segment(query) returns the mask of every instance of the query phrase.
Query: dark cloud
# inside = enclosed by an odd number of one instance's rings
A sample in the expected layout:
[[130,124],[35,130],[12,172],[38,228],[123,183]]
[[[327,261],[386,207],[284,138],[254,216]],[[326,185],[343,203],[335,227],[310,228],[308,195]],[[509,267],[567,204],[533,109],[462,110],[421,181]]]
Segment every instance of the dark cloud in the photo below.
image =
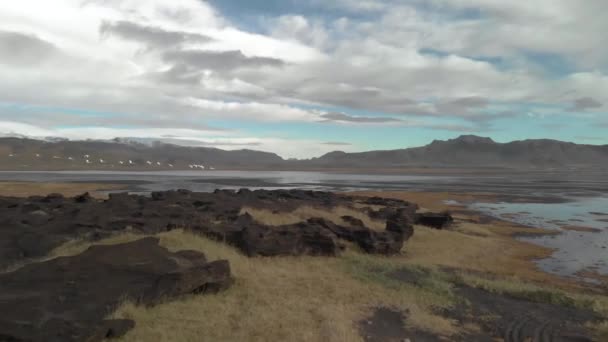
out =
[[422,125],[419,127],[423,128],[435,130],[440,130],[458,132],[478,132],[479,130],[480,129],[474,127],[461,125],[451,124],[431,124],[429,125]]
[[596,100],[590,97],[586,97],[582,98],[576,99],[571,110],[576,111],[584,111],[588,109],[593,109],[600,108],[604,105],[603,104]]
[[56,55],[59,51],[57,47],[51,43],[39,38],[36,36],[23,33],[6,31],[0,31],[0,64],[4,64],[20,66],[24,66],[37,65],[46,60]]
[[279,59],[264,57],[249,57],[245,55],[240,51],[212,51],[190,50],[182,50],[180,51],[172,51],[164,53],[163,57],[166,62],[182,65],[192,68],[210,70],[223,72],[230,71],[241,68],[280,67],[286,63]]
[[477,109],[485,108],[489,105],[489,101],[487,99],[480,97],[468,97],[464,98],[460,98],[436,104],[436,109],[440,112],[448,114],[465,115],[470,113]]
[[213,39],[205,35],[174,31],[170,31],[151,26],[144,26],[134,23],[126,21],[119,21],[117,22],[104,22],[100,28],[100,33],[104,36],[110,35],[119,37],[123,39],[135,41],[143,43],[150,47],[163,48],[168,48],[188,42],[193,43],[204,43],[212,41]]
[[344,142],[340,142],[331,141],[327,142],[323,142],[322,144],[324,145],[335,146],[352,146],[352,144],[350,143]]
[[352,116],[342,113],[332,112],[334,113],[329,113],[321,115],[322,118],[325,119],[325,122],[341,122],[364,123],[384,123],[397,122],[401,122],[401,120],[395,118],[385,117],[370,117],[356,116]]
[[121,138],[124,140],[131,141],[148,144],[161,143],[171,144],[181,146],[188,146],[211,147],[242,147],[261,146],[262,144],[258,142],[249,142],[221,141],[203,141],[184,138],[168,137],[140,138],[128,138]]

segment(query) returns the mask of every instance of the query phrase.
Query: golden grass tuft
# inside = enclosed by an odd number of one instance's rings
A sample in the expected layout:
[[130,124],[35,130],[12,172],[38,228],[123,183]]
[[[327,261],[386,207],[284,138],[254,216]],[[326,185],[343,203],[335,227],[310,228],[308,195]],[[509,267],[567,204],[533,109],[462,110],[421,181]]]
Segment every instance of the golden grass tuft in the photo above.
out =
[[[417,226],[415,235],[406,245],[403,255],[388,257],[369,255],[350,250],[338,258],[307,257],[248,258],[232,247],[183,230],[176,230],[158,235],[161,245],[172,251],[195,250],[205,253],[210,260],[229,259],[236,282],[229,290],[213,295],[189,296],[148,308],[125,302],[112,314],[111,318],[127,318],[137,321],[136,328],[123,337],[123,341],[362,341],[356,324],[370,315],[374,307],[386,306],[407,313],[406,326],[439,334],[448,338],[465,330],[475,330],[475,326],[460,326],[451,320],[435,315],[435,309],[448,307],[457,300],[451,292],[451,279],[437,267],[447,266],[459,269],[491,272],[511,262],[516,255],[503,256],[494,251],[505,249],[503,242],[508,240],[483,226],[466,224],[453,231],[439,231]],[[458,275],[464,283],[499,293],[542,294],[542,300],[562,300],[562,293],[578,303],[590,303],[596,311],[608,318],[608,302],[600,297],[558,292],[548,297],[541,291],[554,291],[531,284],[527,284],[509,271],[510,276],[487,279],[464,272]],[[424,270],[422,285],[399,282],[390,276],[391,271],[403,268]],[[66,256],[79,254],[92,244],[84,241],[74,241],[54,250],[50,257]],[[132,232],[96,242],[103,245],[132,241],[143,237]],[[591,327],[601,334],[606,332],[606,323]]]
[[[433,315],[434,309],[449,307],[454,301],[450,282],[440,270],[444,267],[460,270],[456,274],[464,283],[498,293],[510,293],[564,304],[587,305],[608,318],[608,300],[599,296],[569,291],[582,289],[569,282],[539,271],[531,260],[547,256],[552,251],[512,239],[512,233],[530,230],[500,222],[481,224],[468,222],[471,216],[465,214],[452,229],[440,231],[416,225],[414,236],[407,242],[401,255],[386,257],[363,254],[351,249],[336,258],[306,257],[248,258],[234,248],[182,230],[158,234],[161,245],[173,251],[196,250],[205,253],[210,260],[228,259],[237,282],[228,290],[215,295],[189,296],[148,308],[125,302],[111,316],[115,318],[130,318],[137,322],[136,328],[123,337],[123,341],[362,341],[356,323],[369,316],[375,307],[384,306],[407,312],[407,326],[436,333],[449,338],[464,330],[475,330],[474,326],[462,327],[448,319]],[[321,217],[342,225],[341,216],[348,215],[361,219],[370,228],[384,230],[384,222],[374,221],[356,209],[341,207],[326,210],[312,207],[302,207],[288,213],[279,213],[253,208],[242,208],[261,223],[276,226],[301,222],[311,217]],[[425,269],[424,286],[400,282],[390,277],[391,272],[400,268]],[[84,241],[73,241],[55,249],[48,258],[79,254],[92,244]],[[136,240],[144,236],[126,232],[94,244],[113,244]],[[434,210],[443,209],[444,204],[437,204],[438,195],[433,194],[424,199],[423,205]],[[608,337],[608,321],[592,327],[602,339]],[[401,198],[411,199],[409,193]],[[477,272],[491,276],[477,276]]]
[[[360,258],[374,260],[378,264],[382,264],[386,258],[365,256],[350,251],[347,256],[338,258],[304,257],[248,258],[233,248],[181,230],[159,234],[162,245],[170,250],[195,250],[204,252],[210,260],[228,259],[237,282],[228,290],[215,295],[192,296],[161,304],[152,308],[141,307],[128,302],[123,304],[111,317],[134,319],[137,323],[136,328],[125,336],[124,341],[329,341],[362,341],[356,324],[368,315],[374,307],[385,306],[408,312],[408,324],[443,335],[453,334],[458,330],[451,321],[431,314],[431,308],[450,305],[445,299],[423,289],[412,286],[388,287],[380,282],[360,280],[346,270],[345,266]],[[129,241],[134,235],[103,242],[110,243]],[[70,246],[71,251],[79,250]]]
[[250,207],[245,207],[241,209],[241,214],[249,213],[257,222],[270,226],[277,226],[294,224],[305,221],[311,218],[322,218],[339,225],[348,226],[350,225],[341,218],[343,216],[351,216],[362,221],[367,227],[373,230],[381,231],[385,230],[386,223],[384,221],[371,219],[368,214],[359,210],[342,206],[335,207],[330,209],[322,209],[309,206],[302,206],[291,212],[274,212],[270,210]]

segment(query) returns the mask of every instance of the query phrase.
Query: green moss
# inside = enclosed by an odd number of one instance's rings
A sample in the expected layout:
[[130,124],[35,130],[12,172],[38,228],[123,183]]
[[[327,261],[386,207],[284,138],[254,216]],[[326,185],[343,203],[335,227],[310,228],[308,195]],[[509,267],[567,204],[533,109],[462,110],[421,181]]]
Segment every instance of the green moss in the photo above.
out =
[[448,306],[458,301],[452,290],[452,284],[449,276],[439,271],[418,266],[411,266],[393,262],[390,258],[373,256],[352,252],[344,255],[341,259],[341,265],[344,271],[359,281],[376,283],[393,290],[400,291],[416,291],[422,296],[430,297],[442,307]]

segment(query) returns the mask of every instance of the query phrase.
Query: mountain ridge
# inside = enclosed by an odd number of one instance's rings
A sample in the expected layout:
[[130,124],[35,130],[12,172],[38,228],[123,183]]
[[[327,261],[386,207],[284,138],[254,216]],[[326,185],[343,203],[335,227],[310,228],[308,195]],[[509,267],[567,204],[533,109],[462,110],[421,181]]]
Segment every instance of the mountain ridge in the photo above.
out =
[[380,150],[348,153],[343,151],[333,151],[316,158],[300,160],[287,160],[274,153],[250,149],[224,150],[213,147],[201,147],[183,146],[160,142],[144,143],[119,138],[109,141],[99,141],[95,140],[75,141],[59,139],[40,140],[17,137],[0,137],[0,170],[48,170],[115,169],[192,169],[200,168],[249,169],[336,169],[343,168],[366,169],[422,167],[463,167],[467,168],[488,167],[517,168],[596,167],[608,167],[608,145],[591,145],[548,139],[530,139],[501,143],[490,138],[473,135],[463,135],[453,139],[435,140],[424,146],[390,150]]

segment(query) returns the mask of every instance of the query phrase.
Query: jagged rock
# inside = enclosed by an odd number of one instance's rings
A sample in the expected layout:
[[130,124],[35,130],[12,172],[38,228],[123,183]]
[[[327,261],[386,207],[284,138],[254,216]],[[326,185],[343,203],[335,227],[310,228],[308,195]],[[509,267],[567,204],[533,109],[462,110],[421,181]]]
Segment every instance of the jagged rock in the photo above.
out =
[[351,216],[343,216],[340,218],[351,226],[354,227],[365,227],[365,226],[362,220],[355,218]]
[[248,225],[242,232],[238,247],[249,256],[307,255],[324,256],[333,256],[337,255],[340,249],[336,235],[319,225],[309,222],[292,225],[268,228],[257,224]]
[[119,337],[134,326],[132,321],[104,319],[123,300],[128,299],[147,305],[153,305],[160,300],[186,294],[212,292],[218,291],[231,285],[232,279],[228,262],[224,260],[207,262],[203,254],[191,251],[172,253],[158,245],[159,240],[155,238],[147,238],[134,242],[108,246],[93,246],[78,256],[57,258],[46,262],[30,264],[11,273],[0,275],[0,340],[19,341],[101,341],[107,337]]
[[453,223],[453,217],[448,213],[417,213],[415,217],[415,223],[417,224],[426,226],[437,229],[443,229],[447,227]]
[[404,210],[398,210],[393,214],[387,218],[386,227],[386,231],[397,233],[402,235],[404,240],[408,240],[414,233],[414,229],[412,223],[412,218],[408,211]]
[[79,195],[74,198],[74,201],[77,203],[87,203],[92,201],[93,199],[87,191],[85,194]]
[[[27,198],[0,198],[0,270],[28,258],[42,257],[60,244],[73,239],[83,239],[96,240],[129,229],[137,233],[154,234],[178,228],[184,228],[242,248],[249,248],[257,254],[277,254],[267,248],[259,249],[265,240],[251,238],[249,243],[243,243],[243,231],[254,223],[252,218],[241,214],[242,207],[252,207],[280,213],[292,211],[303,206],[321,207],[329,209],[339,206],[353,208],[353,203],[365,201],[386,207],[370,211],[368,215],[387,221],[387,231],[373,232],[355,217],[343,217],[349,227],[331,227],[329,231],[341,239],[355,242],[371,253],[395,253],[400,250],[399,243],[408,239],[413,232],[406,221],[414,222],[417,205],[403,201],[375,198],[369,199],[324,192],[296,190],[255,190],[241,190],[237,192],[229,190],[219,190],[214,193],[196,193],[185,190],[154,192],[150,197],[125,193],[112,193],[106,201],[94,199],[87,193],[68,200],[59,195],[39,196]],[[339,242],[330,243],[325,233],[316,233],[320,228],[309,220],[310,229],[302,225],[283,228],[284,240],[295,235],[299,248],[285,243],[281,250],[289,256],[296,252],[333,255]],[[265,234],[265,239],[280,239],[281,235],[271,232]],[[257,230],[275,229],[258,224]],[[305,229],[300,235],[291,231]],[[321,247],[310,247],[316,243]],[[316,237],[318,242],[310,242]],[[362,213],[368,209],[360,209]]]
[[58,193],[52,193],[48,195],[43,198],[42,201],[51,203],[52,202],[60,202],[64,200],[65,199],[63,195]]
[[355,243],[363,250],[368,253],[375,254],[393,255],[399,253],[403,247],[404,242],[408,240],[413,233],[413,227],[405,221],[403,226],[399,226],[399,229],[389,230],[388,222],[386,231],[374,231],[364,226],[359,226],[343,227],[323,219],[315,218],[307,220],[309,224],[321,226],[335,234],[338,238]]

